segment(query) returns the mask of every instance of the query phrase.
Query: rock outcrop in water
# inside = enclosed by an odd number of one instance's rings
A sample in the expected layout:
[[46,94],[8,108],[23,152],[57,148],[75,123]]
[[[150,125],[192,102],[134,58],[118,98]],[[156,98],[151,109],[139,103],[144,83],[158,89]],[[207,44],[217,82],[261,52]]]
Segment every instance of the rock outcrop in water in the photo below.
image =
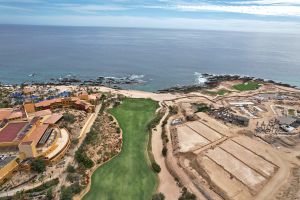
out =
[[216,87],[221,83],[225,81],[234,81],[239,80],[244,82],[253,81],[259,82],[262,83],[270,83],[285,87],[296,88],[296,86],[293,86],[289,84],[278,82],[277,82],[270,80],[266,80],[259,78],[251,77],[247,76],[233,75],[214,75],[206,73],[201,74],[206,80],[207,81],[201,84],[192,85],[184,86],[178,86],[159,90],[160,93],[171,92],[182,92],[186,93],[196,91],[198,91],[202,89],[212,89]]

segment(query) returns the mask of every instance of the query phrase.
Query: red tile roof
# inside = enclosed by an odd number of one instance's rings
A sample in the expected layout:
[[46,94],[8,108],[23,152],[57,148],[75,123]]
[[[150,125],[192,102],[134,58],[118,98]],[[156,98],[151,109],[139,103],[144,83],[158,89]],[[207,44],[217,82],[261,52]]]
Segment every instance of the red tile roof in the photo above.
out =
[[38,126],[37,126],[29,136],[29,137],[22,141],[23,142],[30,142],[30,141],[34,142],[34,145],[38,145],[37,144],[42,137],[49,126],[49,124],[43,124]]
[[4,109],[0,109],[0,121],[4,119],[8,119],[6,118],[12,113],[13,109],[9,108],[2,108]]
[[0,121],[4,120],[5,119],[14,119],[21,118],[23,115],[24,114],[20,111],[15,111],[11,108],[4,108],[0,109]]
[[14,123],[10,123],[3,128],[0,132],[0,142],[12,142],[17,138],[18,134],[28,123],[26,122],[16,122]]
[[6,118],[9,119],[15,119],[22,118],[23,114],[21,111],[15,111],[17,112],[13,112]]

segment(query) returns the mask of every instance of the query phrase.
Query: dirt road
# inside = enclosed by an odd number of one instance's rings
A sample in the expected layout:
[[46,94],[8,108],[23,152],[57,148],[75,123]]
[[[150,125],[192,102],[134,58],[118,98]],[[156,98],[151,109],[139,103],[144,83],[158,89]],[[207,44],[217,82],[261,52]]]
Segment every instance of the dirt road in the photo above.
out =
[[161,171],[158,175],[159,179],[159,185],[157,189],[158,194],[160,192],[164,194],[166,198],[166,200],[171,200],[178,199],[180,195],[180,189],[177,185],[174,178],[169,172],[165,164],[165,159],[162,154],[163,145],[161,137],[162,127],[161,128],[162,122],[167,116],[169,112],[169,110],[167,110],[167,111],[156,128],[157,129],[152,132],[152,151],[156,162],[160,165],[161,169]]
[[[199,191],[190,178],[178,164],[177,160],[174,156],[173,154],[173,150],[172,143],[170,142],[167,143],[168,152],[167,157],[165,161],[168,166],[168,168],[172,171],[172,175],[174,173],[178,178],[183,186],[189,189],[192,193],[196,195],[197,199],[198,200],[206,200],[205,196]],[[169,126],[167,126],[167,135],[169,139],[171,138]],[[167,124],[170,124],[172,119],[173,118],[170,118]]]

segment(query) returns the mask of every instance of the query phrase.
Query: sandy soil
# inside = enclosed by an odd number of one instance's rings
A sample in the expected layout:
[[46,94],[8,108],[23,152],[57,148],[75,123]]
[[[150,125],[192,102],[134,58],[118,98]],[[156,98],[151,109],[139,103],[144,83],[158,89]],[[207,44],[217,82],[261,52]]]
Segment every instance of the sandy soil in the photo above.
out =
[[174,178],[169,172],[167,168],[165,163],[165,159],[162,154],[163,142],[162,144],[161,134],[162,130],[161,125],[163,120],[167,117],[168,111],[166,113],[157,126],[155,131],[154,129],[152,132],[152,150],[154,157],[155,161],[159,164],[161,168],[161,172],[158,174],[159,180],[159,185],[157,189],[158,194],[160,192],[164,194],[166,198],[166,200],[169,200],[178,199],[180,195],[180,189],[177,185]]
[[241,137],[236,137],[231,139],[233,140],[241,145],[246,148],[254,152],[258,155],[274,164],[278,166],[278,163],[276,163],[276,160],[271,156],[269,152],[274,151],[274,150],[267,147],[267,145],[266,145],[254,140],[247,137],[239,136]]
[[249,187],[252,191],[258,192],[261,188],[261,187],[266,181],[266,179],[258,173],[253,170],[246,165],[229,154],[217,146],[214,150],[209,150],[207,154],[206,155],[213,160],[238,179],[243,183]]
[[210,141],[205,138],[194,131],[187,126],[184,125],[177,128],[178,137],[180,149],[180,152],[186,152],[191,151],[196,148],[198,148],[210,143]]
[[191,128],[195,131],[200,134],[211,142],[215,141],[221,138],[223,136],[221,135],[207,126],[200,122],[196,121],[192,122],[186,123],[187,126]]
[[221,147],[228,152],[237,158],[256,171],[265,177],[270,177],[274,174],[277,167],[264,159],[260,157],[236,143],[231,140],[228,140],[223,143],[219,146]]
[[[172,151],[173,151],[172,143],[168,141],[167,146],[169,152],[167,155],[165,162],[168,169],[173,176],[178,178],[182,185],[183,185],[187,188],[194,194],[196,195],[197,199],[198,200],[207,200],[204,196],[198,189],[195,185],[191,180],[189,176],[184,172],[184,169],[179,166],[177,158],[173,155]],[[167,128],[167,134],[168,138],[171,138],[170,129],[169,125]],[[168,120],[168,124],[170,124],[173,118],[172,117]]]
[[219,193],[229,197],[231,199],[235,199],[237,200],[244,199],[242,200],[251,199],[251,195],[246,187],[240,182],[236,179],[231,177],[232,176],[221,167],[213,161],[207,157],[205,156],[203,157],[198,157],[197,162],[198,162],[200,166],[208,175],[211,180],[211,183],[215,184],[215,190],[219,191]]
[[[178,130],[178,137],[184,151],[189,151],[198,147],[197,153],[209,152],[207,155],[212,158],[202,156],[203,164],[210,177],[233,199],[273,199],[275,193],[279,190],[281,186],[288,183],[291,167],[291,162],[295,162],[293,153],[287,155],[265,144],[243,136],[235,137],[237,132],[244,129],[220,122],[203,113],[199,113],[200,121],[209,126],[207,127],[198,122],[192,122],[187,127],[181,126]],[[190,102],[204,102],[218,106],[233,98],[245,98],[265,92],[274,92],[283,91],[298,92],[298,90],[286,88],[279,86],[273,87],[265,85],[258,90],[246,92],[233,92],[224,96],[211,97],[198,92],[194,92],[189,94],[156,94],[149,92],[130,90],[118,90],[105,87],[97,87],[103,92],[110,92],[114,94],[120,94],[134,98],[150,98],[160,102],[168,100],[168,104]],[[159,126],[154,134],[152,142],[155,158],[162,168],[161,176],[159,174],[160,184],[157,191],[163,191],[168,199],[177,199],[178,189],[174,182],[172,175],[176,175],[184,185],[197,195],[199,199],[204,199],[203,195],[198,190],[194,183],[186,173],[178,164],[177,158],[172,155],[172,149],[171,142],[167,143],[169,151],[166,161],[167,165],[162,164],[164,160],[161,154],[162,145]],[[263,105],[269,110],[260,114],[265,119],[273,116],[273,113],[268,103]],[[256,197],[251,196],[245,185],[248,185],[254,191],[259,192]],[[254,129],[256,122],[261,120],[256,119],[250,122],[249,129]],[[229,82],[221,85],[221,88],[229,88],[235,82]],[[168,189],[169,184],[173,189]],[[216,148],[213,150],[207,150],[210,148]],[[229,138],[234,137],[232,142]],[[168,129],[168,135],[170,139],[170,134]],[[219,145],[222,148],[214,147]],[[168,173],[168,169],[173,172]],[[228,172],[232,172],[231,176]]]
[[197,117],[198,116],[200,117],[200,121],[204,123],[208,126],[212,128],[217,132],[222,135],[228,136],[232,136],[233,134],[229,127],[213,118],[212,118],[205,113],[197,113]]
[[270,200],[274,199],[274,195],[278,192],[281,187],[287,184],[288,184],[288,180],[290,175],[290,171],[292,167],[290,163],[282,158],[288,159],[287,158],[287,156],[273,148],[269,146],[259,142],[250,139],[246,137],[237,137],[237,138],[232,139],[250,150],[254,151],[255,153],[263,158],[268,160],[274,164],[275,165],[279,167],[277,172],[274,175],[268,182],[264,187],[262,191],[257,195],[255,199],[260,200]]

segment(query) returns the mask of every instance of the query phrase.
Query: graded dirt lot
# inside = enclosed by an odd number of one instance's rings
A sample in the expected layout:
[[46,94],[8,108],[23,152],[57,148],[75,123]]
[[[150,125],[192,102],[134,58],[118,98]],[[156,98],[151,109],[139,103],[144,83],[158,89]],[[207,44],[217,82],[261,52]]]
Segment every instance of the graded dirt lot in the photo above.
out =
[[210,141],[205,138],[197,133],[187,126],[184,125],[177,128],[178,140],[179,140],[180,152],[186,152],[191,151],[196,148],[198,148],[210,143]]
[[254,193],[258,192],[266,181],[266,179],[258,173],[250,168],[242,162],[237,159],[230,154],[218,147],[214,148],[216,149],[210,150],[208,151],[206,155],[218,164],[233,176],[235,177],[244,184],[248,186],[251,191],[256,192]]
[[247,137],[236,137],[231,139],[244,147],[253,151],[258,155],[272,163],[276,165],[277,165],[276,159],[272,158],[274,157],[269,154],[269,152],[273,150],[269,148],[268,147],[268,146],[259,142],[254,140]]
[[229,136],[233,135],[229,127],[222,123],[211,117],[205,113],[197,113],[197,115],[200,119],[201,122],[204,123],[211,128],[212,128],[217,132],[222,135]]
[[198,121],[193,121],[195,122],[190,122],[185,124],[196,132],[200,134],[204,137],[211,142],[215,141],[221,138],[222,136],[222,135],[218,133],[204,124]]
[[198,157],[197,160],[199,167],[197,170],[203,177],[207,176],[207,180],[208,178],[210,180],[210,184],[219,195],[223,196],[224,199],[233,199],[237,200],[244,199],[242,200],[251,199],[251,194],[250,194],[248,189],[239,181],[235,178],[231,176],[231,174],[226,171],[220,166],[209,158],[205,156],[203,157]]
[[255,154],[237,143],[232,141],[233,140],[227,140],[220,145],[220,147],[240,160],[241,161],[265,177],[271,177],[275,171],[277,167],[266,160]]

